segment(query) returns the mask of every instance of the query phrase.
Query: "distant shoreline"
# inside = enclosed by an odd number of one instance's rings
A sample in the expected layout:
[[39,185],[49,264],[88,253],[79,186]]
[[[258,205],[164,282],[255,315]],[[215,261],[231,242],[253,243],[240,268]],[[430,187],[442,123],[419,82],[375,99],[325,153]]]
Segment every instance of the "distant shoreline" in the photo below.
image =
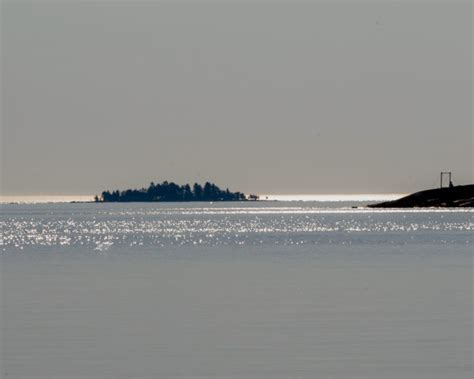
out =
[[[374,202],[395,200],[407,195],[405,194],[385,194],[381,193],[371,194],[327,194],[260,194],[260,201],[266,202],[267,201],[271,202],[275,201],[280,202],[358,202]],[[94,195],[0,195],[0,204],[40,204],[71,203],[75,204],[82,203],[95,203],[94,199]]]
[[37,204],[60,203],[83,202],[94,202],[93,195],[0,195],[0,204]]

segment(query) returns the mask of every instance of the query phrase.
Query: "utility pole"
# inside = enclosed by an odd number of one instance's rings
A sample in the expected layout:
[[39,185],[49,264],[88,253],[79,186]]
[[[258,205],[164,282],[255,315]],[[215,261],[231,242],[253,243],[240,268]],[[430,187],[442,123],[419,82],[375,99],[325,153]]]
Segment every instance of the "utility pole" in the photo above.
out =
[[443,179],[444,175],[448,175],[449,185],[450,186],[452,185],[452,181],[451,180],[452,176],[452,172],[441,172],[440,175],[440,188],[443,188]]

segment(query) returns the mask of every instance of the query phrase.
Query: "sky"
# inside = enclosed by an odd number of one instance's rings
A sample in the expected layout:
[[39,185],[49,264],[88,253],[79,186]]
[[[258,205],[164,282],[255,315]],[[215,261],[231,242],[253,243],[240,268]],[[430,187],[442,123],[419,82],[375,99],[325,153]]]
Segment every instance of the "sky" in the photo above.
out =
[[95,194],[107,189],[140,187],[165,180],[186,183],[210,181],[243,192],[284,194],[365,193],[402,193],[438,186],[440,171],[453,171],[454,184],[473,183],[473,4],[471,0],[283,1],[77,1],[71,0],[51,1],[1,0],[1,194],[6,195],[47,194]]

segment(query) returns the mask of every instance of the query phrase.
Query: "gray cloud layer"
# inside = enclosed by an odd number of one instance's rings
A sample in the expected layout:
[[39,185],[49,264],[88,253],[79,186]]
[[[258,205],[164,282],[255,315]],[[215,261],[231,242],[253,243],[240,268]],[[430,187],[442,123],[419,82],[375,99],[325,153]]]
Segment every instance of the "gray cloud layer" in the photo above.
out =
[[272,193],[385,192],[409,191],[436,185],[439,170],[453,170],[457,183],[473,181],[472,8],[471,1],[329,2],[165,2],[2,2],[2,190],[3,194],[72,193],[96,193],[102,189],[138,186],[165,179],[183,182],[210,180],[237,190]]

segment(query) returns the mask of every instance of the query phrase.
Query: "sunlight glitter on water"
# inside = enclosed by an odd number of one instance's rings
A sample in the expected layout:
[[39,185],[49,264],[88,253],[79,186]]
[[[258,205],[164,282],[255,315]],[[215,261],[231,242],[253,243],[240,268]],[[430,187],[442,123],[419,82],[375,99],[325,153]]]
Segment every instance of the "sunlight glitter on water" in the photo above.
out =
[[248,207],[199,207],[196,203],[172,207],[167,204],[62,204],[40,205],[5,205],[0,220],[2,235],[1,244],[3,251],[28,248],[51,247],[80,247],[86,249],[108,250],[114,247],[141,246],[152,249],[158,246],[204,245],[211,246],[234,245],[291,245],[295,243],[310,245],[333,243],[356,244],[404,244],[422,240],[428,243],[444,243],[450,239],[462,244],[471,243],[471,234],[474,227],[473,210],[375,210],[366,208],[322,209],[307,203],[299,207],[267,207],[268,203],[250,203]]
[[375,379],[414,378],[419,379],[472,378],[472,266],[474,210],[399,210],[395,212],[365,208],[351,209],[353,203],[327,203],[249,202],[245,203],[201,203],[23,204],[3,205],[0,214],[0,262],[2,266],[2,362],[8,369],[8,378],[71,378],[94,379],[113,378],[175,378],[222,377],[245,379],[304,378]]

